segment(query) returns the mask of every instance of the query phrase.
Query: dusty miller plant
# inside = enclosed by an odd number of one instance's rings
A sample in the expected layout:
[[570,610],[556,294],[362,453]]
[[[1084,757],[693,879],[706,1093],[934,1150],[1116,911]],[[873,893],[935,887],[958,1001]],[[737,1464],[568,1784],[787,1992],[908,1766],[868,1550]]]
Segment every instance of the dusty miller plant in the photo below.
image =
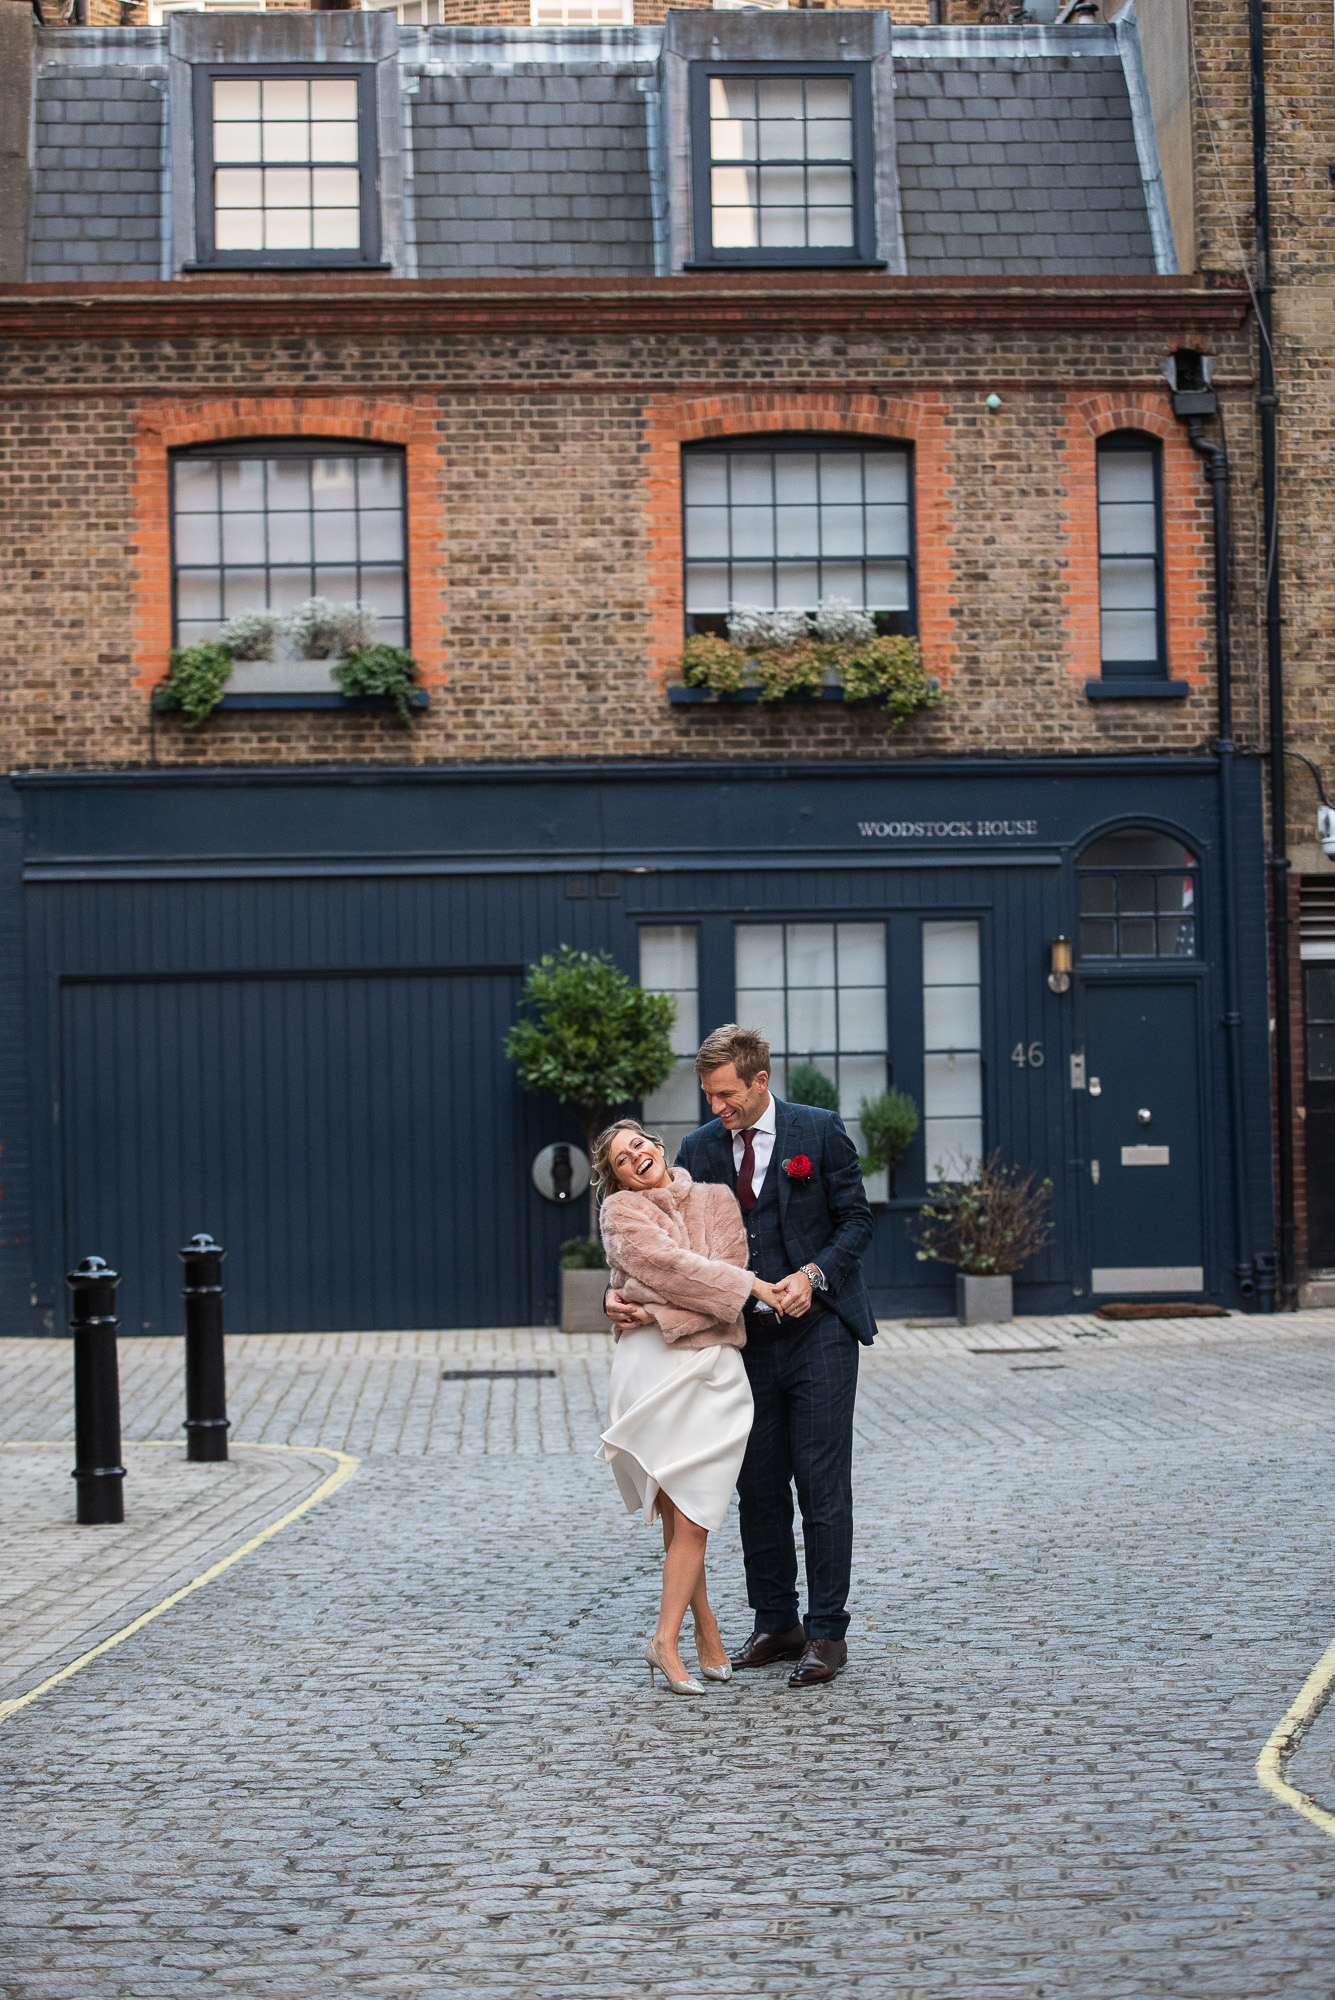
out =
[[317,596],[297,607],[287,620],[287,629],[300,658],[314,660],[342,656],[371,644],[378,615],[373,607],[360,603],[335,603]]
[[240,613],[229,619],[221,628],[218,643],[226,648],[235,662],[272,661],[278,639],[284,628],[284,621],[277,613],[267,610],[255,610]]

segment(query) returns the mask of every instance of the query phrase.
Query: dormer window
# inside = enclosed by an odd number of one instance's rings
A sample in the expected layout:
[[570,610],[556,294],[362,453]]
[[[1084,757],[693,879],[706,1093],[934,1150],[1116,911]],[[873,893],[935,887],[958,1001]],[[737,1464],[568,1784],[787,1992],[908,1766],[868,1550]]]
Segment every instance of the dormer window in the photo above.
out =
[[321,67],[267,72],[209,67],[196,70],[197,204],[197,263],[236,267],[277,266],[340,267],[378,261],[373,87],[370,66]]
[[870,85],[866,65],[721,64],[694,64],[692,74],[695,263],[704,264],[812,265],[866,263],[875,258],[873,207]]

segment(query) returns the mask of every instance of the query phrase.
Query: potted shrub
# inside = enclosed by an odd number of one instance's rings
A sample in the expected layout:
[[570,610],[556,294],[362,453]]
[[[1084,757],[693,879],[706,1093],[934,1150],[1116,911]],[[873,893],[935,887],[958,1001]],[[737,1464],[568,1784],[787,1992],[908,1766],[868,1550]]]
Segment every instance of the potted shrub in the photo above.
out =
[[866,1149],[859,1157],[866,1178],[880,1172],[886,1172],[889,1198],[893,1198],[895,1190],[894,1169],[916,1135],[919,1125],[919,1114],[914,1100],[905,1092],[892,1087],[872,1099],[860,1099],[858,1120]]
[[[549,1094],[577,1110],[583,1127],[585,1149],[591,1160],[596,1136],[618,1107],[640,1101],[664,1081],[676,1062],[670,1040],[677,1005],[670,996],[649,994],[631,981],[606,951],[590,953],[563,946],[529,967],[521,997],[524,1016],[509,1030],[505,1047],[525,1089]],[[596,1188],[589,1184],[589,1238],[599,1240]]]
[[795,1104],[824,1109],[835,1113],[839,1112],[839,1094],[835,1082],[810,1061],[793,1065],[789,1068],[785,1096],[786,1100]]
[[1003,1166],[999,1149],[977,1164],[966,1160],[966,1174],[959,1182],[947,1182],[940,1173],[920,1214],[920,1229],[914,1237],[919,1261],[934,1260],[957,1266],[956,1293],[957,1318],[962,1325],[1003,1321],[1013,1318],[1013,1274],[1049,1240],[1052,1230],[1048,1215],[1052,1184],[1048,1179],[1035,1185],[1035,1170]]
[[560,1328],[567,1333],[610,1331],[610,1323],[604,1315],[602,1301],[609,1280],[607,1260],[601,1242],[591,1237],[576,1237],[563,1242],[560,1253]]

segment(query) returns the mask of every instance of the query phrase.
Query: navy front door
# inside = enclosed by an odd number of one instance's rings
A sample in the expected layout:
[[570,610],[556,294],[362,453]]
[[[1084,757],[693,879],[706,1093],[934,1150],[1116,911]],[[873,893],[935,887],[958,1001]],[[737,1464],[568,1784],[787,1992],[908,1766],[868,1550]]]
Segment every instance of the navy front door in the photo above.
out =
[[1204,1266],[1196,986],[1155,982],[1088,984],[1085,994],[1086,1132],[1084,1148],[1090,1239],[1091,1289],[1095,1294],[1190,1293],[1204,1290]]
[[513,972],[434,972],[78,982],[62,988],[62,1103],[66,1267],[89,1252],[105,1256],[124,1275],[119,1297],[124,1332],[177,1332],[181,1325],[179,1245],[205,1228],[226,1246],[227,1326],[233,1333],[527,1324],[531,1321],[527,1106],[502,1051],[520,983]]

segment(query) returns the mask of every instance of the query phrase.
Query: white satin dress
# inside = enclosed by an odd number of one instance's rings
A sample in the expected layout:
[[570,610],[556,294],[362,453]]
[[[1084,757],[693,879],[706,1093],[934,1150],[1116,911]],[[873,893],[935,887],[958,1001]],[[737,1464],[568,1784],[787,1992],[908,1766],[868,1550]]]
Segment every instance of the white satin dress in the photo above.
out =
[[660,1490],[690,1520],[712,1532],[723,1524],[740,1469],[753,1419],[753,1400],[740,1349],[726,1345],[694,1348],[668,1344],[652,1324],[621,1335],[613,1357],[609,1390],[609,1423],[597,1456],[611,1465],[629,1512],[640,1512],[646,1526],[658,1519]]

